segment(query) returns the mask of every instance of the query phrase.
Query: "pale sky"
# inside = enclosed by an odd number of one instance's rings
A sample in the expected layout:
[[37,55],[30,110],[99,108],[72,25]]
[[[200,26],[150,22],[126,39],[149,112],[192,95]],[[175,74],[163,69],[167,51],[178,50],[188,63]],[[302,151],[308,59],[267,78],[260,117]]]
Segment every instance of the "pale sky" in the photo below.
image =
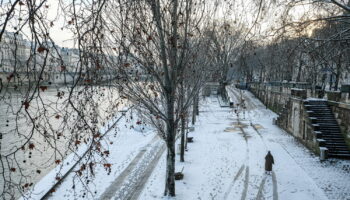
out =
[[[286,1],[264,1],[266,2],[260,11],[257,22],[253,27],[252,25],[256,20],[258,15],[259,1],[255,0],[242,0],[230,1],[216,0],[214,1],[208,1],[208,4],[216,4],[220,7],[212,18],[215,19],[220,19],[237,22],[236,26],[242,25],[249,29],[252,28],[252,32],[255,36],[264,35],[267,30],[273,26],[279,26],[275,24],[281,18],[283,7]],[[54,40],[56,44],[62,47],[74,47],[73,34],[67,28],[63,28],[66,24],[65,20],[57,0],[48,0],[47,6],[49,6],[46,20],[53,21],[54,26],[50,28],[50,35]],[[290,13],[292,13],[291,20],[298,21],[304,12],[310,9],[309,4],[304,6],[300,6],[292,10]],[[13,31],[10,27],[9,31]]]

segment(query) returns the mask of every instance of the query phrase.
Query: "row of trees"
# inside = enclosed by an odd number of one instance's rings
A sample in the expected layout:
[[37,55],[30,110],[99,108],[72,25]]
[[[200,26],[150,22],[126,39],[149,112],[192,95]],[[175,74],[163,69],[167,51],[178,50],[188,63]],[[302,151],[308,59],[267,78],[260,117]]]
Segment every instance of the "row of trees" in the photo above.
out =
[[[322,16],[314,18],[316,11],[305,15],[302,22],[292,23],[291,9],[307,1],[277,1],[257,0],[237,2],[194,0],[101,0],[61,1],[57,2],[22,0],[1,1],[0,30],[0,41],[4,43],[3,36],[6,31],[13,31],[14,35],[21,34],[30,41],[29,56],[25,66],[28,77],[24,80],[17,78],[18,74],[16,61],[10,73],[0,75],[1,142],[0,195],[4,198],[11,198],[16,193],[24,193],[33,183],[28,175],[32,172],[41,173],[40,165],[28,172],[25,157],[29,153],[34,156],[36,151],[46,150],[50,158],[47,162],[57,166],[71,152],[84,143],[89,144],[90,155],[103,155],[105,148],[101,143],[101,134],[98,130],[119,111],[126,102],[132,104],[142,115],[146,122],[154,126],[167,145],[167,159],[165,195],[175,196],[175,139],[178,134],[176,130],[180,128],[183,142],[185,123],[191,112],[191,106],[197,107],[201,87],[208,81],[219,81],[222,90],[230,79],[233,68],[248,81],[258,80],[262,81],[283,80],[308,81],[316,85],[319,79],[318,71],[330,68],[338,83],[343,70],[348,68],[347,56],[347,25],[349,8],[347,2],[329,1],[317,1],[308,9],[322,9]],[[42,76],[49,66],[46,61],[54,56],[59,62],[61,71],[65,72],[66,64],[59,50],[55,50],[53,32],[58,27],[72,36],[72,43],[77,53],[73,82],[67,85],[55,86],[43,81]],[[273,28],[267,32],[271,37],[258,37],[262,32],[263,22],[271,18],[270,11],[281,4],[284,11],[279,23],[268,22]],[[94,166],[101,165],[109,167],[106,159],[90,158],[78,174],[93,175]],[[12,51],[17,58],[16,38],[14,39]],[[306,34],[311,26],[313,30],[312,38]],[[42,59],[38,64],[34,61],[39,55]],[[6,146],[3,141],[14,141]],[[29,76],[35,71],[39,76]],[[184,161],[183,147],[181,161]]]
[[[108,150],[101,140],[102,135],[99,131],[99,127],[103,126],[127,104],[132,104],[134,109],[138,110],[146,122],[154,126],[167,145],[167,154],[166,181],[164,195],[175,196],[175,141],[178,134],[177,129],[181,128],[182,151],[180,160],[184,161],[185,124],[192,112],[194,123],[199,100],[200,90],[208,80],[226,83],[226,75],[232,66],[243,31],[236,30],[231,22],[210,18],[223,10],[220,4],[198,0],[129,0],[59,1],[51,3],[45,0],[39,1],[12,0],[1,3],[1,18],[0,41],[4,44],[3,36],[6,31],[15,33],[11,45],[12,56],[17,57],[17,47],[16,36],[21,34],[30,42],[29,57],[25,65],[25,73],[20,76],[16,61],[10,72],[0,74],[1,129],[0,164],[0,197],[7,199],[17,198],[19,194],[24,194],[35,182],[30,174],[41,174],[55,166],[60,165],[66,156],[85,143],[90,151],[88,158],[82,166],[76,177],[83,182],[81,177],[94,176],[94,167],[101,165],[108,168],[112,167],[106,158]],[[71,40],[77,53],[73,69],[72,83],[59,86],[43,81],[43,74],[52,66],[47,64],[53,57],[60,64],[59,68],[64,74],[67,65],[55,43],[52,31],[58,26],[72,36]],[[41,161],[51,166],[41,166],[35,158],[40,160],[41,154],[37,152],[43,152],[47,159]],[[39,55],[41,62],[34,62]],[[92,155],[99,155],[103,158],[96,158]],[[35,72],[38,76],[30,76]]]
[[296,8],[301,9],[301,3],[306,4],[307,0],[286,5],[285,16],[281,20],[276,22],[280,25],[268,29],[269,39],[256,38],[245,42],[242,53],[236,64],[236,71],[243,76],[245,81],[259,81],[263,82],[274,81],[284,81],[307,82],[311,84],[314,89],[317,85],[323,89],[338,90],[341,84],[348,83],[350,68],[348,56],[350,47],[348,33],[349,26],[348,21],[349,5],[348,1],[344,2],[332,1],[328,2],[324,1],[310,2],[307,7],[307,11],[300,11],[298,19],[293,19],[286,17],[291,15],[291,12],[296,12]]

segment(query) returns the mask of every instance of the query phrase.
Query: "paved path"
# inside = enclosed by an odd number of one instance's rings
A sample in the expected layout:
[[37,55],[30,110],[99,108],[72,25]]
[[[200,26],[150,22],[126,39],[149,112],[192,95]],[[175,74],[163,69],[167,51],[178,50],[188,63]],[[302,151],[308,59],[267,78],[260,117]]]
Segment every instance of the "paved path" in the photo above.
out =
[[[339,199],[350,200],[350,161],[345,160],[331,159],[320,164],[318,157],[314,155],[294,138],[277,127],[271,125],[271,121],[267,122],[267,121],[273,113],[269,110],[248,91],[243,92],[239,92],[239,90],[232,87],[229,90],[229,94],[233,100],[238,102],[241,97],[246,101],[247,111],[246,120],[250,122],[250,124],[261,139],[266,149],[272,150],[280,155],[275,156],[280,156],[284,154],[286,158],[283,162],[288,161],[287,164],[291,170],[294,169],[303,174],[305,179],[315,183],[318,187],[318,189],[322,190],[328,199]],[[286,170],[280,167],[281,163],[278,162],[272,175],[272,197],[274,200],[278,199],[281,194],[285,196],[287,192],[284,188],[286,183],[294,185],[293,181],[296,181],[292,174],[289,181],[282,172]],[[264,199],[264,191],[268,187],[262,178],[256,198]],[[295,189],[290,191],[291,193],[288,199],[293,199],[293,195],[296,195],[298,190],[303,191],[302,189]],[[250,135],[253,132],[248,131]],[[283,180],[279,181],[277,177]]]
[[98,199],[102,200],[117,199],[129,200],[133,199],[137,199],[141,192],[145,183],[152,172],[154,168],[158,162],[165,149],[165,146],[161,140],[156,135],[150,143],[145,146],[136,156],[128,166],[111,184]]
[[[230,108],[220,108],[215,97],[211,97],[202,101],[201,113],[195,126],[195,131],[190,134],[196,139],[190,145],[185,157],[186,163],[177,163],[176,169],[186,168],[184,180],[176,181],[177,200],[198,199],[251,200],[251,199],[296,200],[302,199],[315,200],[338,199],[347,200],[348,185],[350,181],[349,173],[340,173],[339,165],[334,166],[330,163],[323,165],[316,156],[312,155],[309,150],[296,142],[294,138],[276,126],[272,124],[272,119],[277,115],[268,110],[247,91],[242,93],[248,111],[245,117],[241,114],[238,118]],[[153,173],[139,199],[150,199],[158,200],[163,198],[165,162],[161,161],[156,168],[158,173]],[[271,150],[276,162],[273,168],[273,175],[264,175],[264,160],[267,150]],[[341,188],[330,192],[325,191],[317,177],[329,183],[331,189],[337,186]],[[235,89],[231,88],[230,94],[232,99],[236,103],[241,94]],[[316,176],[310,172],[309,167],[326,173]],[[328,178],[321,178],[324,174]],[[341,180],[339,185],[337,180]],[[329,179],[333,181],[324,180]]]

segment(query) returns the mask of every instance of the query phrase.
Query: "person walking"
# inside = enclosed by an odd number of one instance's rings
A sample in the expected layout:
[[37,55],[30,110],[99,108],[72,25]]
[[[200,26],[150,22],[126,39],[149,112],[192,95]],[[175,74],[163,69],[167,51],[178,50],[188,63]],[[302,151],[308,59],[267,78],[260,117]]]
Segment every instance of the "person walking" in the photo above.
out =
[[274,159],[270,151],[268,151],[267,155],[265,157],[265,173],[267,174],[271,174],[272,168],[273,163],[274,165]]

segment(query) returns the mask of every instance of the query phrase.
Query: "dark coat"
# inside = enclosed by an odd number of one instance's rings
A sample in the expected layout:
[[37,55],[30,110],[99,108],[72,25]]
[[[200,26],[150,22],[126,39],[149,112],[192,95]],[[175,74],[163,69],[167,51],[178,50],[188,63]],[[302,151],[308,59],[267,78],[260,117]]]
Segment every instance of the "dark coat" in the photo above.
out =
[[268,171],[272,171],[272,166],[274,163],[274,159],[270,152],[266,155],[265,160],[265,170]]

